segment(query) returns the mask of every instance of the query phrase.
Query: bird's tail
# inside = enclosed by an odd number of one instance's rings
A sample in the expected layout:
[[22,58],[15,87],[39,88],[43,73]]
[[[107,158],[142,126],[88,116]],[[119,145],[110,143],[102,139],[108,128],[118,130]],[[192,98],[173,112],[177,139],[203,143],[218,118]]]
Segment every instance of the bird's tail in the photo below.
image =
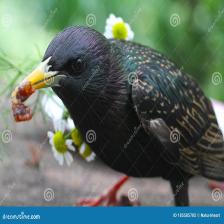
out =
[[[224,127],[223,122],[224,124],[224,116],[223,118],[224,110],[224,104],[221,102],[215,100],[211,100],[212,105],[216,116],[211,118],[213,122],[209,131],[210,131],[210,144],[208,145],[207,154],[206,152],[201,154],[202,165],[202,169],[201,172],[203,176],[213,179],[223,181],[224,179],[224,138],[223,140]],[[206,140],[208,137],[205,136]]]
[[[205,153],[200,156],[202,162],[200,172],[201,170],[201,175],[210,179],[212,179],[220,181],[224,181],[224,153],[216,154],[205,154]],[[224,147],[223,150],[224,152]]]
[[224,181],[224,141],[222,133],[215,119],[216,119],[214,115],[211,115],[210,119],[214,119],[214,121],[210,123],[210,127],[206,131],[198,142],[194,146],[186,148],[181,151],[181,157],[180,155],[181,162],[183,169],[190,173],[194,175],[201,175],[210,179],[218,180],[220,181]]

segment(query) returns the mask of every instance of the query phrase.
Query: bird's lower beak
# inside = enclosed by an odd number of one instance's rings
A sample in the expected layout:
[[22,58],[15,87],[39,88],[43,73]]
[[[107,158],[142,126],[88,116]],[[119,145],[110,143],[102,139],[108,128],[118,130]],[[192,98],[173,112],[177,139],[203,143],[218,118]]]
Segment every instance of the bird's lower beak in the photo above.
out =
[[29,83],[35,90],[52,86],[55,81],[55,79],[56,75],[49,75],[46,73],[37,69],[36,69],[31,73],[24,79],[22,83]]
[[59,81],[62,76],[63,75],[60,75],[55,72],[50,72],[44,73],[43,71],[36,69],[31,73],[24,79],[23,83],[28,82],[35,90],[43,88],[55,86],[59,85]]

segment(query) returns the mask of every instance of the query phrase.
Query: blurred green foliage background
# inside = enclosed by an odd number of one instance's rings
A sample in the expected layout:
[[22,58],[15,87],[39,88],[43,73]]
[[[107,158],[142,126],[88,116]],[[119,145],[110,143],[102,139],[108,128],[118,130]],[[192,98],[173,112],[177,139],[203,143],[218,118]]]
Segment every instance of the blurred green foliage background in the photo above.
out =
[[[223,0],[205,0],[201,1],[197,0],[123,0],[124,1],[116,0],[111,1],[105,0],[69,0],[65,1],[53,0],[31,0],[27,1],[23,0],[0,0],[0,48],[2,53],[0,60],[0,74],[1,90],[7,92],[10,87],[23,76],[23,72],[28,72],[35,64],[39,62],[48,44],[57,32],[61,31],[64,27],[74,25],[86,25],[86,18],[88,14],[94,14],[96,20],[93,28],[101,32],[104,32],[105,21],[111,12],[121,17],[130,24],[135,34],[134,41],[147,45],[162,52],[174,61],[187,72],[196,78],[208,96],[219,99],[224,100],[223,88],[224,86],[223,64],[224,60],[224,34],[224,4]],[[212,84],[212,74],[217,71],[222,75],[223,81],[217,85]],[[170,24],[170,19],[173,14],[177,14],[180,18],[179,25],[175,27]],[[3,86],[7,87],[5,90]]]

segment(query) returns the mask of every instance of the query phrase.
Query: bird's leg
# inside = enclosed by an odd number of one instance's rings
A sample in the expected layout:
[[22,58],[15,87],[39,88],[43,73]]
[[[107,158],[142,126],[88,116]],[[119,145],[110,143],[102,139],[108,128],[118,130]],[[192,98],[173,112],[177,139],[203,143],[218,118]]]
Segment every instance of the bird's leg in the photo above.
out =
[[123,177],[119,179],[119,181],[103,194],[98,198],[81,199],[77,204],[77,205],[86,206],[94,206],[105,205],[107,206],[116,205],[118,204],[117,199],[117,193],[118,191],[121,187],[129,178],[128,176],[123,176]]
[[172,189],[174,197],[176,207],[177,206],[189,206],[188,189],[188,180],[170,180],[170,182]]

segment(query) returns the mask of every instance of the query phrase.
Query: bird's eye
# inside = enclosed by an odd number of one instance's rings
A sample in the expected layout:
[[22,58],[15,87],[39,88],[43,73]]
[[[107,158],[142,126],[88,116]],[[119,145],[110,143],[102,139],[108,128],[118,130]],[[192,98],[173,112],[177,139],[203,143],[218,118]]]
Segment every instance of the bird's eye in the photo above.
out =
[[85,64],[84,60],[83,60],[79,58],[77,59],[74,61],[73,61],[72,65],[72,69],[74,73],[81,73],[85,68]]

